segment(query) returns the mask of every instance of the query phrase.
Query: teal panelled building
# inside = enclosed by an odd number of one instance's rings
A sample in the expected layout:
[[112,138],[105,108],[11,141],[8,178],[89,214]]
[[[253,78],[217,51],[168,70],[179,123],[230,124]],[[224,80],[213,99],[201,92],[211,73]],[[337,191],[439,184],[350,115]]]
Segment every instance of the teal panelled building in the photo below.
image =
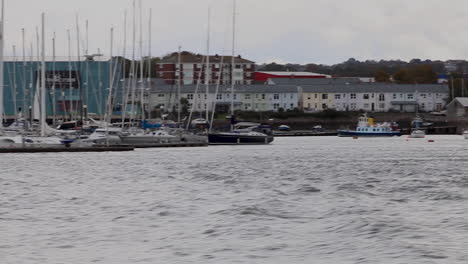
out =
[[[47,116],[52,116],[54,109],[57,116],[62,116],[66,118],[71,115],[77,115],[80,111],[82,107],[89,113],[93,113],[100,115],[105,112],[109,89],[111,81],[110,68],[112,64],[113,82],[113,103],[115,112],[119,112],[122,99],[123,75],[121,64],[117,59],[103,61],[96,61],[92,60],[84,61],[59,61],[55,62],[49,61],[46,62],[46,81],[47,95],[46,100]],[[39,101],[36,95],[40,82],[41,63],[36,61],[32,62],[28,61],[6,61],[4,67],[4,110],[7,118],[13,118],[17,112],[29,113],[23,109],[34,110],[36,106],[35,101]]]

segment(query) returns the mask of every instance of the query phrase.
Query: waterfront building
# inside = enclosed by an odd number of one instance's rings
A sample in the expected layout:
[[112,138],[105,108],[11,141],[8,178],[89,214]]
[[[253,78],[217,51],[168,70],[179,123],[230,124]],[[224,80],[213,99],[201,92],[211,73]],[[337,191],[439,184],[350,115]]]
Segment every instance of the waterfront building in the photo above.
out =
[[468,117],[468,97],[457,97],[448,104],[446,108],[447,110],[447,114],[448,116],[453,118]]
[[339,111],[356,111],[360,110],[374,112],[386,112],[390,111],[409,112],[414,112],[418,110],[422,112],[441,111],[445,107],[449,92],[448,86],[439,84],[410,85],[404,84],[333,84],[331,85],[305,85],[301,86],[301,108],[305,111],[322,111],[326,109],[333,109]]
[[[246,111],[284,111],[298,109],[299,96],[298,87],[292,86],[247,85],[235,85],[233,98],[235,110]],[[206,93],[205,86],[199,85],[197,91],[197,85],[185,85],[181,86],[180,97],[188,99],[188,108],[191,109],[194,105],[194,110],[202,112],[207,110],[211,111],[213,102],[216,102],[216,112],[228,112],[231,105],[231,85],[220,85],[217,94],[215,85],[210,86],[208,96]],[[165,85],[152,88],[149,100],[150,102],[150,108],[164,109],[169,112],[176,111],[177,102],[180,100],[177,96],[177,85]]]
[[209,63],[208,72],[206,72],[206,62],[207,56],[199,54],[195,54],[188,52],[181,52],[179,58],[179,53],[175,52],[165,57],[156,64],[157,77],[165,80],[169,84],[176,84],[180,81],[181,85],[190,85],[200,83],[206,83],[204,78],[209,77],[209,83],[214,84],[219,80],[223,84],[231,84],[231,78],[234,78],[234,84],[252,84],[253,80],[253,74],[255,71],[255,63],[250,60],[242,58],[240,55],[234,58],[235,62],[235,66],[232,70],[232,56],[227,56],[215,55],[209,56]]
[[[110,76],[109,72],[111,59],[94,56],[88,56],[80,61],[73,61],[69,62],[63,58],[57,58],[54,62],[50,57],[46,62],[46,86],[47,92],[46,96],[47,112],[48,118],[51,118],[54,108],[58,118],[63,118],[68,119],[71,115],[78,116],[82,109],[87,112],[102,116],[104,112],[110,84]],[[23,112],[23,114],[27,114],[33,110],[35,98],[38,93],[41,61],[24,61],[18,59],[5,61],[4,72],[4,110],[6,117],[10,119],[15,117],[15,113]],[[114,93],[120,93],[123,83],[121,82],[123,73],[117,58],[113,58],[112,63],[114,80],[113,81]]]

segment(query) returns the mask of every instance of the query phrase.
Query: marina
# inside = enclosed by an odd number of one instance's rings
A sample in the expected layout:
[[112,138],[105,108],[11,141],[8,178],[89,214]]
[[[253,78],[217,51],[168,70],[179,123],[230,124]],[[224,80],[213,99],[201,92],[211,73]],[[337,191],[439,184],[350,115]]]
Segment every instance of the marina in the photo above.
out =
[[0,158],[2,197],[10,197],[0,201],[2,261],[6,263],[89,263],[98,259],[104,263],[133,262],[140,259],[145,263],[179,263],[183,262],[206,263],[234,262],[245,263],[355,263],[364,260],[375,263],[392,263],[396,254],[402,263],[435,263],[442,259],[448,263],[463,263],[468,257],[465,248],[467,232],[464,228],[468,210],[466,203],[466,161],[467,141],[460,135],[428,136],[433,142],[406,139],[402,137],[352,139],[336,137],[280,137],[270,145],[224,146],[194,148],[138,149],[131,152],[89,153],[30,153],[26,167],[23,154],[10,154],[8,159]]
[[77,264],[86,263],[119,264],[241,263],[252,264],[468,264],[468,74],[467,53],[463,22],[467,6],[458,4],[454,17],[454,6],[426,0],[358,1],[203,0],[193,1],[107,0],[60,1],[0,0],[0,264]]

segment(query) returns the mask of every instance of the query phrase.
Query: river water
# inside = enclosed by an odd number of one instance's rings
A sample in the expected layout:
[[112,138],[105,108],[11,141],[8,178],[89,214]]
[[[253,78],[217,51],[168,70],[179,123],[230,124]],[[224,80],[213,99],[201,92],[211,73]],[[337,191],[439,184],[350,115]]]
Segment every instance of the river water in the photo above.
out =
[[[30,264],[43,263],[271,263],[468,263],[468,143],[459,136],[430,136],[425,139],[387,138],[375,139],[358,139],[330,137],[278,138],[269,146],[217,146],[204,148],[154,149],[138,150],[132,153],[1,154],[0,163],[0,263]],[[436,140],[430,144],[428,138]]]

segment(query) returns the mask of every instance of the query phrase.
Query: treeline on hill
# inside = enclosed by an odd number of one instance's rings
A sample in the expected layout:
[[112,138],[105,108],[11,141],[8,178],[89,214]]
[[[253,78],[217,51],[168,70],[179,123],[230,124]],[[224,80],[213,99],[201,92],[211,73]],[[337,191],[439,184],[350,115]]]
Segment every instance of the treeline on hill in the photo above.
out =
[[[375,77],[377,82],[415,83],[423,84],[426,83],[437,83],[437,74],[452,74],[454,78],[461,77],[462,72],[468,72],[468,62],[463,60],[437,61],[414,59],[408,62],[400,60],[382,60],[378,61],[372,60],[360,61],[352,58],[344,62],[334,65],[312,64],[314,63],[304,65],[296,64],[278,64],[274,63],[259,65],[256,68],[261,71],[301,71],[312,72],[330,75],[336,77]],[[447,65],[451,66],[448,69]]]

